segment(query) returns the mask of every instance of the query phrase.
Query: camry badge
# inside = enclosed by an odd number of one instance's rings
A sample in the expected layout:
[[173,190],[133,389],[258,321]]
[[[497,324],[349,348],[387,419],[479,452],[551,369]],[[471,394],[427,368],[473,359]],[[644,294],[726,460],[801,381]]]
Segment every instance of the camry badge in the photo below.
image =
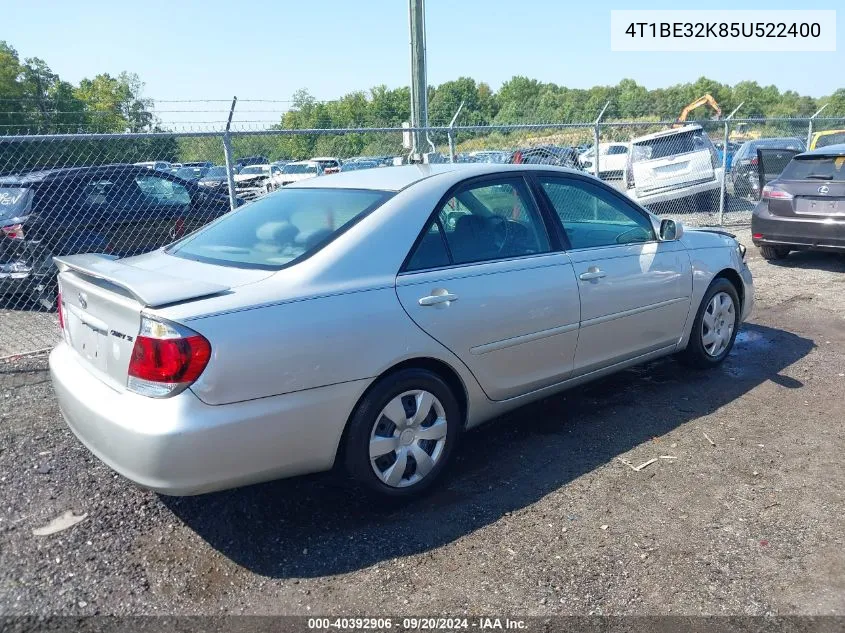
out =
[[829,188],[827,185],[823,185],[818,188],[818,192],[821,194],[826,194],[829,192]]

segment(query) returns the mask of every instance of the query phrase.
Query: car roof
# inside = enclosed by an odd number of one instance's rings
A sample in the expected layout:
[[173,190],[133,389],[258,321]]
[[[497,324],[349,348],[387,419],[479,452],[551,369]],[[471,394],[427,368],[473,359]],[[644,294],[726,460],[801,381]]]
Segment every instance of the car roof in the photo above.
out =
[[634,138],[630,141],[633,143],[655,139],[676,134],[688,132],[703,129],[700,125],[691,124],[678,128],[668,129]]
[[838,143],[801,153],[796,157],[830,156],[835,157],[845,156],[845,143]]
[[120,172],[133,173],[165,173],[163,172],[154,172],[144,165],[124,164],[109,164],[97,166],[52,168],[33,171],[18,175],[11,175],[0,178],[0,182],[6,183],[13,182],[25,184],[33,184],[81,176],[113,175]]
[[399,191],[425,179],[459,173],[466,178],[499,173],[532,171],[554,171],[584,174],[584,172],[547,165],[468,163],[441,163],[431,164],[395,166],[366,170],[356,170],[337,173],[297,182],[287,186],[286,188],[338,188]]

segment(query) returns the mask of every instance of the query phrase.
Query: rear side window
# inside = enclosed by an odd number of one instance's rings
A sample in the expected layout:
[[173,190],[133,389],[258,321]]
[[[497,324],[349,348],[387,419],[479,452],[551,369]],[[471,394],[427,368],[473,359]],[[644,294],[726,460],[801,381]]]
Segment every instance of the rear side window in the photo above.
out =
[[687,132],[669,135],[647,140],[639,141],[633,145],[633,158],[634,162],[658,159],[681,154],[705,150],[709,151],[712,145],[703,130],[694,130]]
[[185,258],[232,266],[276,270],[306,258],[330,242],[363,217],[384,203],[393,194],[384,191],[341,189],[285,189],[260,199],[224,216],[215,222],[168,248],[168,253]]
[[32,196],[32,191],[27,188],[0,187],[0,219],[5,219],[22,218],[28,214],[31,206]]
[[628,148],[623,146],[611,146],[606,154],[611,155],[620,155],[628,153]]
[[837,157],[820,157],[794,158],[786,167],[780,177],[783,180],[812,180],[845,182],[845,156]]

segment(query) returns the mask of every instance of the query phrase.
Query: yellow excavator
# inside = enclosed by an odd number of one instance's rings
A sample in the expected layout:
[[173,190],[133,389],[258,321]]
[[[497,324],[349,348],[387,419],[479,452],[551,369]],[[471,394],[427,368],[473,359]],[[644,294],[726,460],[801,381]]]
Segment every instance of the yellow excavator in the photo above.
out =
[[682,127],[687,119],[690,113],[699,107],[706,105],[710,106],[716,113],[715,119],[721,118],[722,111],[719,105],[713,97],[708,93],[690,103],[683,109],[675,123],[674,122],[673,127]]

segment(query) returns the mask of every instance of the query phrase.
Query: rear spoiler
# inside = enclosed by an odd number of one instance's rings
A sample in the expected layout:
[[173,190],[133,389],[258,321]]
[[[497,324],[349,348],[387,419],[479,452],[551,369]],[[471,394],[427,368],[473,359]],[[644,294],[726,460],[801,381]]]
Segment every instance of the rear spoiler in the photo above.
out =
[[155,307],[217,294],[229,290],[228,286],[187,279],[169,275],[160,271],[151,271],[138,268],[122,263],[115,256],[103,254],[82,254],[77,255],[54,257],[53,259],[60,272],[71,271],[111,283],[127,291],[145,307]]

